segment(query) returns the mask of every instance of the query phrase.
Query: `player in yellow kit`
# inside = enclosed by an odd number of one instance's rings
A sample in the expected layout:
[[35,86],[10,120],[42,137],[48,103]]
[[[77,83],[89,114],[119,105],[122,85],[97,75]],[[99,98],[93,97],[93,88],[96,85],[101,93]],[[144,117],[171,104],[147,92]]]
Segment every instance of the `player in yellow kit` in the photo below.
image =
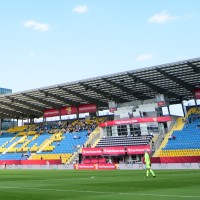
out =
[[145,150],[144,158],[144,162],[146,165],[146,177],[147,179],[149,175],[149,171],[153,176],[154,178],[155,176],[155,175],[152,169],[151,168],[151,164],[150,157],[147,150]]

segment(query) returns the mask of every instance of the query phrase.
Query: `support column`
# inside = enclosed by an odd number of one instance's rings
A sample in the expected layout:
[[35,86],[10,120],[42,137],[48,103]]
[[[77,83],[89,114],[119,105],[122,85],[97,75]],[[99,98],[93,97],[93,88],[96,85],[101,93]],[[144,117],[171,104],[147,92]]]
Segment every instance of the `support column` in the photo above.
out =
[[170,112],[169,105],[167,105],[168,114],[170,117]]
[[194,100],[197,111],[198,109],[197,100],[195,96],[194,95]]
[[186,115],[184,105],[183,101],[181,103],[183,112],[184,118]]
[[127,135],[130,136],[131,136],[130,129],[130,125],[127,125]]

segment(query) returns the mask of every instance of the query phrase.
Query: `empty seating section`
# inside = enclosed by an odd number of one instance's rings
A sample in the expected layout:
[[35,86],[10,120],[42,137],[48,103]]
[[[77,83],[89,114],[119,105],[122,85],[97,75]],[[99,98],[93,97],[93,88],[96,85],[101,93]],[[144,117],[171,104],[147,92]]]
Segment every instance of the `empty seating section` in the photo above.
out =
[[[171,139],[169,139],[167,144],[163,149],[163,150],[167,150],[184,149],[196,149],[200,148],[200,130],[192,130],[192,129],[190,130],[174,131]],[[174,140],[173,138],[174,136],[175,138]]]
[[[85,144],[88,139],[88,135],[87,133],[89,128],[94,129],[96,125],[105,120],[105,118],[98,118],[100,119],[88,120],[73,120],[72,123],[66,122],[67,121],[60,123],[56,122],[52,122],[37,124],[26,126],[14,127],[7,130],[7,131],[0,135],[0,160],[17,160],[32,159],[37,160],[42,158],[43,160],[50,159],[61,159],[64,164],[71,157],[73,153],[79,150]],[[77,131],[75,127],[79,126],[85,126],[83,127]],[[29,156],[24,156],[23,155],[28,153]],[[76,130],[76,133],[71,131]],[[71,127],[72,129],[67,128]]]
[[4,132],[1,136],[0,134],[0,153],[4,152],[7,148],[8,147],[5,147],[10,145],[9,142],[12,138],[13,140],[14,134],[10,134],[5,132],[5,134]]
[[0,160],[26,160],[27,158],[23,156],[22,157],[22,153],[8,153],[4,154],[0,154]]
[[[64,164],[69,158],[70,158],[73,153],[83,146],[83,145],[87,140],[87,131],[80,131],[82,132],[71,133],[67,132],[63,134],[59,133],[54,134],[50,134],[46,132],[41,133],[43,134],[28,135],[28,131],[26,135],[21,132],[17,134],[7,133],[6,132],[1,135],[0,136],[0,159],[3,160],[21,160],[28,159],[27,157],[22,157],[22,153],[30,152],[34,154],[35,153],[36,154],[29,159],[32,159],[46,159],[61,159]],[[50,138],[54,138],[55,141],[52,142],[50,147],[54,147],[51,150],[47,151],[46,150],[50,148],[45,148],[45,150],[38,153],[38,151],[44,142],[50,140]]]
[[160,153],[160,157],[175,157],[190,156],[200,156],[200,149],[184,149],[180,150],[162,150]]
[[164,157],[173,156],[171,157],[180,156],[200,156],[200,116],[199,114],[195,114],[193,113],[186,119],[185,124],[182,130],[173,131],[172,135],[168,138],[168,141],[166,145],[160,152],[159,156]]
[[39,150],[39,148],[45,140],[49,139],[52,135],[49,134],[45,132],[39,135],[38,136],[36,139],[31,141],[28,145],[28,146],[30,149],[30,151],[33,146],[39,147],[38,148]]
[[0,137],[0,148],[6,141],[10,141],[14,136],[14,134],[10,134],[10,133],[5,132],[1,134]]
[[96,146],[96,147],[100,147],[115,146],[128,146],[141,145],[145,145],[149,144],[153,136],[149,135],[143,135],[141,136],[130,136],[126,137],[126,136],[109,137],[105,138],[101,138],[101,139],[97,145]]
[[27,140],[32,140],[34,136],[35,135],[29,135],[27,138]]
[[14,147],[17,148],[21,148],[23,144],[24,143],[19,143]]
[[69,153],[71,154],[78,150],[79,148],[83,146],[87,139],[87,131],[80,131],[82,132],[69,133],[65,133],[62,135],[63,139],[59,142],[54,142],[50,145],[53,146],[55,145],[55,150],[54,148],[52,152],[41,152],[41,154],[47,154],[51,153],[52,154]]

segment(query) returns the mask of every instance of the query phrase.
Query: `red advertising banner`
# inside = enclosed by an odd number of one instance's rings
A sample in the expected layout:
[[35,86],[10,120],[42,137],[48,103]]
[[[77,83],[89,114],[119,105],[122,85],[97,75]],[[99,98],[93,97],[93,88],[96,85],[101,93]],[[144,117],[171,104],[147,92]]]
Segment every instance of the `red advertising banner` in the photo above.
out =
[[194,92],[195,96],[196,99],[200,99],[200,89],[196,89]]
[[50,117],[59,116],[59,110],[55,109],[48,109],[44,111],[44,117]]
[[144,154],[145,149],[146,150],[150,153],[150,146],[148,145],[145,145],[141,146],[127,146],[126,148],[128,156],[129,155],[133,155]]
[[99,170],[114,170],[118,169],[118,165],[116,164],[100,164],[96,165],[96,168]]
[[85,156],[95,156],[102,155],[102,148],[82,148],[82,155]]
[[125,155],[125,150],[124,146],[119,146],[121,147],[106,147],[102,148],[102,151],[103,155]]
[[81,170],[95,170],[96,168],[96,164],[75,164],[74,167],[74,169]]
[[134,118],[119,120],[109,121],[99,124],[100,127],[113,126],[128,124],[139,123],[157,122],[163,122],[172,121],[172,118],[170,116],[167,116],[163,117],[156,117],[152,118],[154,117],[146,118]]
[[141,145],[139,146],[126,146],[126,148],[123,146],[114,146],[110,147],[94,148],[83,148],[82,151],[82,155],[85,156],[93,156],[110,155],[125,155],[126,151],[128,155],[131,155],[144,154],[144,152],[146,149],[149,153],[150,151],[150,146],[148,145]]
[[77,114],[78,112],[81,113],[85,113],[90,112],[88,113],[96,112],[97,110],[97,106],[94,104],[86,104],[84,105],[80,105],[78,108],[78,109],[74,106],[70,106],[61,108],[60,110],[54,109],[46,109],[44,112],[44,117],[52,117],[62,115],[66,115]]
[[73,106],[68,106],[70,107],[65,107],[60,110],[60,114],[62,115],[66,115],[77,114],[77,108]]
[[78,109],[79,111],[79,113],[85,113],[89,112],[90,113],[98,111],[97,110],[97,106],[94,104],[87,104],[83,105],[80,105]]
[[75,164],[74,167],[74,169],[81,170],[114,170],[118,169],[118,165],[116,164]]

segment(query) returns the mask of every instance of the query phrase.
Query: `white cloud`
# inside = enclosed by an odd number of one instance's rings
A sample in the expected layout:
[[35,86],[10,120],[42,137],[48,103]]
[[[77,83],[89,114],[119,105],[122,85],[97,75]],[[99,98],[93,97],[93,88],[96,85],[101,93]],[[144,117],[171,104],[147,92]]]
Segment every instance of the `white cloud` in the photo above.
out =
[[149,54],[142,54],[138,56],[137,56],[136,60],[139,61],[144,61],[149,60],[153,58],[153,55]]
[[163,11],[161,12],[156,14],[152,16],[148,19],[148,23],[157,23],[159,24],[173,21],[179,18],[180,17],[170,15],[167,11]]
[[35,20],[30,20],[22,22],[23,25],[28,28],[33,28],[31,29],[35,30],[43,32],[51,30],[50,29],[48,24],[46,24],[34,21]]
[[72,9],[72,11],[79,14],[83,14],[87,12],[88,12],[88,6],[86,5],[78,5]]

